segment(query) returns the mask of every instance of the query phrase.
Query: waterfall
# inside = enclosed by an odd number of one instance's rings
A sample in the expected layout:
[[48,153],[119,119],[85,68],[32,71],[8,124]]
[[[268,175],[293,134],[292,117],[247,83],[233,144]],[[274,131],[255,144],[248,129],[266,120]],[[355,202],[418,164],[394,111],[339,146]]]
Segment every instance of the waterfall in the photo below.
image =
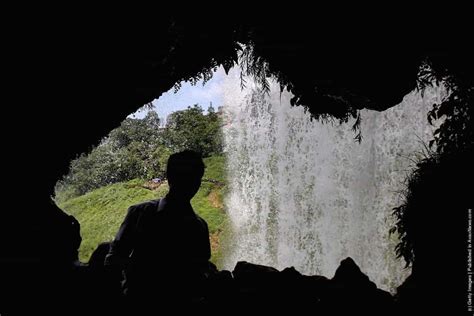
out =
[[388,232],[393,223],[392,208],[400,204],[404,179],[414,165],[413,160],[432,137],[433,128],[427,122],[426,115],[435,100],[440,100],[443,91],[439,88],[426,91],[424,96],[414,92],[406,96],[401,104],[383,112],[363,110],[361,130],[363,138],[361,144],[355,141],[351,122],[346,124],[313,122],[302,107],[292,107],[289,102],[291,95],[286,92],[281,93],[274,85],[270,94],[263,94],[250,87],[242,91],[224,94],[227,121],[224,131],[228,160],[229,192],[225,203],[231,220],[233,236],[229,242],[224,267],[231,270],[239,260],[273,266],[280,269],[293,266],[303,274],[332,277],[341,260],[350,256],[379,288],[392,291],[403,282],[410,271],[404,268],[404,261],[395,257],[396,236],[390,236]]

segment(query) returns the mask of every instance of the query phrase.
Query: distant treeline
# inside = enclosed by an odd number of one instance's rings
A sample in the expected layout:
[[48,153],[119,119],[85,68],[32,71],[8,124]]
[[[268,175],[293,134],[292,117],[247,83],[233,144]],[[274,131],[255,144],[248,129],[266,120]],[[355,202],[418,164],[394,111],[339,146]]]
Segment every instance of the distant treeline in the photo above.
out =
[[184,110],[175,112],[168,116],[164,127],[161,123],[157,113],[151,109],[143,119],[129,118],[125,119],[118,128],[114,129],[99,144],[88,153],[81,154],[78,158],[71,161],[69,173],[62,178],[56,185],[56,200],[63,200],[82,195],[94,189],[113,183],[125,181],[137,178],[148,179],[159,177],[164,177],[167,159],[171,153],[187,149],[198,151],[205,157],[222,154],[223,149],[222,124],[221,112],[216,112],[212,106],[208,108],[207,115],[199,105],[195,105]]

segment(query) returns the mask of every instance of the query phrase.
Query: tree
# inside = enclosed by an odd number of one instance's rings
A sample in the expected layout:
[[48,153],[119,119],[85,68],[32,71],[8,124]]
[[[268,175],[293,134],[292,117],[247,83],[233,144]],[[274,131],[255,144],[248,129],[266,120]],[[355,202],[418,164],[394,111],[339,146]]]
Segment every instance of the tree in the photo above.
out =
[[204,157],[222,153],[223,145],[221,126],[221,114],[215,112],[214,108],[209,107],[207,116],[203,113],[203,109],[197,104],[185,110],[172,113],[165,128],[160,128],[160,120],[156,111],[149,111],[143,119],[126,118],[119,127],[111,131],[107,137],[103,139],[100,145],[92,149],[89,154],[83,154],[71,162],[70,171],[56,186],[56,196],[64,199],[81,195],[89,191],[112,183],[130,180],[135,178],[148,179],[165,176],[166,163],[171,153],[187,149],[191,149],[202,153]]
[[200,152],[204,157],[208,157],[214,154],[218,154],[222,153],[223,144],[221,126],[221,119],[219,114],[215,112],[213,108],[209,107],[209,114],[204,116],[203,109],[197,104],[192,107],[188,107],[186,110],[174,112],[169,116],[164,136],[163,136],[165,144],[174,152],[188,149]]
[[126,118],[119,127],[110,132],[108,138],[111,143],[117,148],[121,148],[126,147],[133,142],[141,142],[153,145],[159,142],[160,136],[160,120],[157,113],[154,111],[149,111],[146,116],[142,119]]

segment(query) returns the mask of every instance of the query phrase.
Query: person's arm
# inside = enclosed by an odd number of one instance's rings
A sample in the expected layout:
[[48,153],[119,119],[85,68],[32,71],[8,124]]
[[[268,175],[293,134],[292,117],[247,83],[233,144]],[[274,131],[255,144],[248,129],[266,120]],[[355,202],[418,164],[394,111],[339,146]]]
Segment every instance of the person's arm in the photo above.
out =
[[206,260],[210,260],[211,256],[211,251],[210,238],[208,226],[206,221],[205,220],[201,220],[204,222],[204,235],[207,237],[205,238],[207,242],[206,245],[206,249],[207,249],[205,257],[206,257]]
[[130,255],[133,249],[134,242],[136,233],[136,229],[139,217],[139,209],[132,205],[128,210],[127,214],[116,235],[111,245],[109,252],[106,257],[104,262],[105,266],[114,267],[122,269],[127,265]]
[[210,273],[211,274],[217,273],[218,270],[216,266],[210,261],[209,261],[211,257],[211,251],[210,238],[209,231],[207,223],[204,219],[201,218],[201,220],[203,228],[203,240],[205,240],[205,242],[203,252],[204,258],[203,256],[204,269],[205,277],[209,277]]
[[199,241],[198,245],[199,245],[198,257],[195,258],[199,262],[207,262],[211,257],[211,251],[210,240],[209,231],[207,223],[204,219],[197,215],[197,217],[200,227],[199,232],[200,236],[195,236],[197,237]]

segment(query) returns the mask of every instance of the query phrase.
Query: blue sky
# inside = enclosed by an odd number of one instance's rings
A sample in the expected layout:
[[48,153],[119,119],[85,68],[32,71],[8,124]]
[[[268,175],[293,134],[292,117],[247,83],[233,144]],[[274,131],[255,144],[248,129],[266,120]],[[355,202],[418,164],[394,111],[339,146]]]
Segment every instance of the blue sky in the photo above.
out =
[[[175,93],[173,89],[161,95],[159,99],[155,99],[152,103],[160,118],[165,118],[171,113],[175,111],[184,109],[195,104],[199,104],[206,111],[212,101],[212,105],[216,110],[218,106],[223,105],[223,93],[222,84],[226,76],[223,69],[219,68],[218,70],[208,82],[204,86],[201,81],[194,86],[187,82],[183,82],[181,88]],[[142,110],[131,114],[130,117],[141,118],[145,116],[148,110]]]

